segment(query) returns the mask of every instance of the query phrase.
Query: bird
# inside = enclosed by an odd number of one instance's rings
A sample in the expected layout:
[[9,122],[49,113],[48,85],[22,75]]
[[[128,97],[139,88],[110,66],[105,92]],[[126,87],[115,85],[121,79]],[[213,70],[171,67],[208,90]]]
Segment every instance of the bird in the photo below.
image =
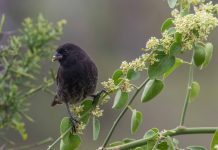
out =
[[52,61],[58,61],[59,63],[59,67],[57,72],[56,81],[57,86],[56,95],[55,95],[52,103],[51,106],[54,106],[58,104],[65,104],[67,109],[72,126],[73,131],[76,132],[76,129],[79,122],[78,120],[70,110],[70,105],[75,104],[82,101],[83,100],[87,97],[90,96],[94,98],[100,94],[94,94],[96,88],[98,77],[98,72],[97,68],[95,64],[85,51],[78,46],[74,44],[70,43],[65,43],[57,48],[55,53],[52,58]]

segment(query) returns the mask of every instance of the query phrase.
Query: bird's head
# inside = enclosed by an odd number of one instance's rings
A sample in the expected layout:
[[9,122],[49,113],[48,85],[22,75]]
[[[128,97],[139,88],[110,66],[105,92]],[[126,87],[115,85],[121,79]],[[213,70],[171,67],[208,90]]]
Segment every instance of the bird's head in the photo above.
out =
[[60,62],[64,60],[65,58],[66,60],[67,54],[68,52],[67,51],[69,50],[65,49],[61,49],[59,48],[55,51],[57,52],[53,55],[52,59],[53,63],[55,61],[59,61]]
[[53,63],[55,61],[59,61],[60,64],[68,64],[72,63],[71,64],[75,62],[76,60],[80,59],[81,56],[83,56],[83,53],[82,55],[80,54],[85,52],[79,47],[75,45],[70,43],[65,43],[67,44],[64,44],[58,47],[55,54],[54,54],[52,59]]

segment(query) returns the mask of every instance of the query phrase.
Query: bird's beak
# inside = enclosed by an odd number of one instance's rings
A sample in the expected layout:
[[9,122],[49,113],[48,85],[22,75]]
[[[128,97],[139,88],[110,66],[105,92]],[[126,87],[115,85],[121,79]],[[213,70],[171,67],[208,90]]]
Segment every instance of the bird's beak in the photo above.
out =
[[61,60],[63,57],[64,56],[59,53],[55,53],[57,54],[53,55],[52,60],[53,62],[57,60]]

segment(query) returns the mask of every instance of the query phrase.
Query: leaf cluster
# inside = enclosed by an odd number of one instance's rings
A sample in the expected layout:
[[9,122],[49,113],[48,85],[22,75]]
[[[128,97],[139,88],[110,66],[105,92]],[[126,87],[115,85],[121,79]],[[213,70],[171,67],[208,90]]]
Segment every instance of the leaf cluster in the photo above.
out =
[[[201,0],[197,1],[181,0],[182,1],[172,0],[168,0],[169,8],[176,8],[173,13],[174,18],[169,18],[164,21],[161,27],[162,38],[158,39],[153,37],[147,42],[145,48],[142,49],[145,53],[131,62],[123,61],[119,69],[115,70],[111,77],[108,81],[102,82],[107,94],[115,94],[114,101],[112,108],[115,110],[122,110],[113,124],[109,132],[104,141],[103,145],[98,149],[105,150],[119,149],[144,150],[174,150],[179,149],[179,142],[171,136],[182,134],[200,133],[214,133],[217,128],[198,130],[195,128],[187,131],[184,125],[184,121],[188,104],[194,101],[198,96],[200,92],[200,84],[194,80],[193,73],[194,69],[204,69],[209,63],[212,57],[213,49],[212,43],[208,42],[207,38],[211,30],[218,26],[218,20],[215,16],[218,5],[214,5],[210,2],[206,4]],[[143,120],[143,114],[135,108],[132,108],[131,104],[142,91],[140,101],[144,103],[151,101],[163,91],[165,85],[165,81],[171,74],[171,73],[182,65],[188,65],[190,69],[186,96],[182,114],[181,115],[181,122],[175,130],[168,130],[160,131],[156,128],[153,128],[145,132],[145,135],[138,140],[127,138],[112,143],[107,146],[112,135],[118,123],[128,110],[132,113],[130,124],[130,130],[132,134],[137,132]],[[71,145],[72,149],[78,148],[81,141],[79,141],[77,135],[73,141],[67,133],[67,141],[72,140],[70,143],[65,142],[65,138],[61,138],[61,150],[68,150],[67,146]],[[100,131],[100,122],[93,116],[93,139],[96,140]],[[189,50],[193,50],[189,62],[178,57]],[[203,150],[206,148],[199,146],[188,146],[187,149],[194,150]],[[216,132],[212,141],[211,148],[217,145],[217,132]],[[134,80],[142,79],[145,81],[140,85],[135,85]],[[190,7],[195,4],[195,12],[190,12]],[[88,119],[91,114],[88,110],[86,114]],[[90,104],[89,108],[92,110],[96,107]],[[205,13],[210,19],[204,17]],[[188,20],[189,18],[193,18],[193,20]],[[64,135],[63,131],[60,135]],[[89,122],[85,121],[86,125]],[[61,123],[61,129],[63,126]],[[69,133],[70,136],[73,133]]]
[[41,73],[41,64],[43,60],[47,60],[51,55],[55,47],[52,41],[58,40],[60,35],[62,34],[63,26],[66,22],[63,20],[59,21],[55,24],[48,21],[40,14],[35,22],[30,17],[23,20],[21,28],[16,30],[12,32],[8,31],[2,31],[5,18],[6,17],[2,16],[1,27],[1,36],[7,41],[1,45],[0,52],[0,66],[1,64],[0,74],[0,128],[13,128],[20,132],[23,139],[27,139],[27,134],[25,130],[25,126],[23,118],[33,121],[33,119],[26,113],[29,107],[29,103],[27,100],[29,96],[41,90],[45,90],[49,91],[48,87],[50,87],[54,82],[54,75],[51,70],[49,80],[45,77],[41,83],[36,82]]

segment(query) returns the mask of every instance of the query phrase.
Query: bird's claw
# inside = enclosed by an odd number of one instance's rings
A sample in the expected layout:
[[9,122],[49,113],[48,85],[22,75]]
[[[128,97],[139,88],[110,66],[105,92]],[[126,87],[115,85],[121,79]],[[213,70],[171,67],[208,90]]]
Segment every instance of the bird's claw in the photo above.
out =
[[101,95],[102,95],[102,93],[108,94],[106,90],[102,90],[96,94],[91,95],[92,98],[93,96],[93,104],[97,104]]
[[72,132],[75,133],[77,132],[77,130],[79,122],[77,119],[72,117],[71,119],[70,117],[70,121],[72,126]]

